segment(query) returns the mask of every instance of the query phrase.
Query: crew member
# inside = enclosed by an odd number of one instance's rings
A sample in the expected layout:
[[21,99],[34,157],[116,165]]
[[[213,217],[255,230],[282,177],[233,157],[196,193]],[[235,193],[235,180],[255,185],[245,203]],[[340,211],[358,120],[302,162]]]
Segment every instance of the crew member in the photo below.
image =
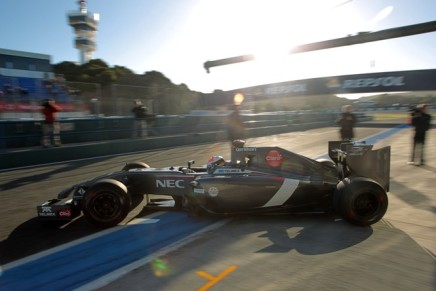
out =
[[60,133],[60,125],[57,119],[57,112],[61,111],[61,108],[57,105],[53,99],[46,99],[43,103],[43,107],[42,112],[45,118],[42,128],[43,134],[41,143],[43,147],[48,147],[51,145],[57,147],[61,146]]
[[428,107],[426,104],[422,104],[417,106],[417,107],[412,113],[412,119],[411,123],[414,128],[414,133],[412,149],[411,158],[409,164],[415,164],[415,158],[419,159],[418,165],[424,165],[424,146],[426,137],[426,133],[430,127],[431,121],[431,115],[427,113]]

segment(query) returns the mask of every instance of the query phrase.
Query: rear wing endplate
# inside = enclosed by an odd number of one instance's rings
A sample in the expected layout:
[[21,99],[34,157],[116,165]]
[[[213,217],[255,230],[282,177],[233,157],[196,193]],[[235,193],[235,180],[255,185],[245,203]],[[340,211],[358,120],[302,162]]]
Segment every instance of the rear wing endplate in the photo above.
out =
[[390,171],[390,160],[391,150],[390,146],[384,147],[373,151],[373,145],[362,143],[335,141],[331,141],[329,144],[329,157],[337,164],[341,164],[344,170],[347,171],[348,175],[358,176],[371,178],[377,182],[387,191],[389,191]]

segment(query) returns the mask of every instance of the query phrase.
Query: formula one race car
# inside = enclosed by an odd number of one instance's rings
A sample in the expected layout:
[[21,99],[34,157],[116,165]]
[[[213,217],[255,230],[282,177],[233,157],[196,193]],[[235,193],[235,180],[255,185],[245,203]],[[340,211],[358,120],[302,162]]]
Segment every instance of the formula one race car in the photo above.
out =
[[[329,142],[329,159],[314,160],[279,147],[246,147],[244,141],[238,140],[233,143],[231,160],[225,160],[219,156],[213,156],[205,166],[193,167],[194,161],[189,161],[187,166],[172,166],[164,168],[151,168],[143,162],[127,163],[122,170],[104,175],[72,186],[59,193],[57,199],[52,199],[36,207],[40,218],[63,219],[72,219],[83,213],[86,219],[96,225],[103,227],[115,226],[126,218],[132,207],[132,198],[136,195],[164,195],[172,201],[174,209],[183,209],[194,215],[206,213],[229,214],[280,212],[285,211],[294,213],[311,212],[335,213],[353,224],[365,226],[375,223],[383,217],[388,208],[388,199],[390,167],[390,146],[375,150],[372,145],[362,143],[333,141]],[[144,207],[160,205],[158,203],[149,203]]]

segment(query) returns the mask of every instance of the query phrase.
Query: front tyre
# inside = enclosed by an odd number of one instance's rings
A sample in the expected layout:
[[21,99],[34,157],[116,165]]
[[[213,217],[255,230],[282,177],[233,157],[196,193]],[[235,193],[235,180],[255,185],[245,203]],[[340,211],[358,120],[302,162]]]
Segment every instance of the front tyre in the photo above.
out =
[[346,220],[353,224],[361,226],[366,226],[371,225],[379,221],[383,217],[387,210],[388,204],[388,198],[385,190],[376,182],[370,179],[357,177],[359,178],[347,178],[343,180],[338,184],[337,189],[334,195],[334,207],[337,213],[341,215]]
[[132,169],[140,169],[149,168],[151,167],[147,164],[143,162],[130,162],[132,163],[127,163],[122,169],[122,171],[128,171]]
[[127,192],[126,186],[120,182],[115,180],[107,179],[98,182],[91,186],[86,192],[84,198],[84,204],[83,211],[84,215],[88,221],[97,226],[106,228],[114,226],[124,220],[130,211],[131,203],[131,199]]

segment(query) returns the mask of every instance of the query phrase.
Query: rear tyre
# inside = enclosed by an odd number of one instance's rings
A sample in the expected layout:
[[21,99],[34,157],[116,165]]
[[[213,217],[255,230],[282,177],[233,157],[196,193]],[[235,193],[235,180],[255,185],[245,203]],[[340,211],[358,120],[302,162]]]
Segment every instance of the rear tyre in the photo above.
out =
[[338,184],[337,189],[334,195],[334,207],[337,214],[341,215],[344,219],[353,224],[361,226],[366,226],[371,225],[379,221],[383,217],[387,210],[388,204],[388,198],[385,190],[377,183],[371,179],[363,178],[356,178],[352,179],[346,178]]
[[132,163],[127,163],[122,169],[122,171],[128,171],[132,169],[140,169],[145,168],[149,168],[151,167],[147,164],[142,162],[130,162]]
[[83,211],[84,215],[88,221],[97,226],[105,228],[115,226],[126,218],[131,208],[131,199],[127,192],[126,186],[120,182],[115,180],[107,179],[98,182],[90,187],[85,194]]

